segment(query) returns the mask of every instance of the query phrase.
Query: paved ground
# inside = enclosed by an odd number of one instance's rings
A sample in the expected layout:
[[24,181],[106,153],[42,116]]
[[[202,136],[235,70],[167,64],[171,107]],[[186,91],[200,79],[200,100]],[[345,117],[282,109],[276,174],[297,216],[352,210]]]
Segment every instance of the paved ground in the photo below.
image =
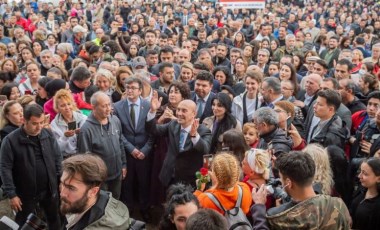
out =
[[9,201],[7,200],[3,200],[1,201],[0,202],[0,219],[3,216],[7,216],[11,218],[12,219],[14,219],[14,216],[11,209],[10,210]]

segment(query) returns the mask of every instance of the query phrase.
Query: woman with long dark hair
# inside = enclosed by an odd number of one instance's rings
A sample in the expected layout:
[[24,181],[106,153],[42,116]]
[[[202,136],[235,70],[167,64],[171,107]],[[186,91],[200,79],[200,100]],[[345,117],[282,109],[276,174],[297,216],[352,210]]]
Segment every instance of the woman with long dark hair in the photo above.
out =
[[241,131],[241,126],[239,122],[237,122],[236,118],[232,116],[231,112],[231,108],[232,102],[230,98],[227,94],[223,93],[218,93],[215,98],[211,101],[212,105],[213,116],[208,117],[204,119],[203,124],[210,129],[212,133],[212,137],[210,153],[215,153],[218,151],[222,150],[223,133],[231,129],[236,129]]
[[357,194],[353,200],[351,205],[350,212],[353,222],[352,229],[380,229],[380,166],[380,158],[370,158],[366,160],[361,164],[359,177],[361,184],[363,188],[358,190]]
[[[186,220],[194,213],[200,208],[199,202],[195,195],[191,193],[192,188],[186,186],[182,184],[174,184],[168,189],[167,194],[167,201],[165,207],[164,215],[160,221],[158,229],[161,230],[185,230]],[[186,210],[186,213],[180,212]]]

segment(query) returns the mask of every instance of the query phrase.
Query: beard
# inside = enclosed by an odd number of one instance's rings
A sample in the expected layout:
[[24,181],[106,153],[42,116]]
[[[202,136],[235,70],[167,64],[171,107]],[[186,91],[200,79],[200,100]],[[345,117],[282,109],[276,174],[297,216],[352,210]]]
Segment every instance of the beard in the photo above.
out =
[[84,212],[87,206],[88,201],[89,199],[87,195],[88,190],[87,190],[82,197],[78,200],[72,203],[68,201],[64,198],[61,198],[61,201],[60,210],[63,215],[70,214],[76,214]]

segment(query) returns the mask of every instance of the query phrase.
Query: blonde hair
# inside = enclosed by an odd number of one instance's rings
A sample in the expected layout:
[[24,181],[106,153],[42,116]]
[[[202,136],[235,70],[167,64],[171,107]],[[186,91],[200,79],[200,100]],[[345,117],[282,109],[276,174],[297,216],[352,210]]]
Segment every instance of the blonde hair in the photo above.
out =
[[193,73],[193,64],[190,62],[184,62],[181,66],[181,71],[182,69],[182,68],[186,68],[191,70]]
[[23,108],[28,105],[32,102],[36,101],[35,100],[34,96],[30,95],[24,95],[17,99],[17,102],[20,103]]
[[322,186],[322,194],[329,195],[331,195],[331,191],[333,184],[333,176],[328,154],[326,150],[321,146],[317,144],[308,144],[302,151],[310,155],[314,161],[316,166],[316,170],[313,183],[320,183]]
[[217,184],[217,188],[220,189],[224,189],[226,190],[230,188],[235,186],[239,179],[240,173],[240,166],[236,156],[233,155],[227,152],[220,152],[214,156],[211,167],[212,169],[213,174],[214,173],[218,183]]
[[102,69],[102,68],[98,70],[95,75],[95,85],[99,77],[105,77],[110,83],[110,88],[114,88],[115,86],[116,79],[113,75],[112,72],[106,69]]
[[58,114],[58,99],[64,100],[65,101],[71,103],[71,107],[73,111],[78,111],[78,109],[71,93],[71,92],[65,89],[60,89],[62,90],[57,91],[55,95],[53,101],[54,105],[54,109]]
[[[269,169],[270,159],[269,154],[266,150],[260,149],[253,149],[246,151],[245,155],[247,162],[251,169],[251,170],[255,172],[255,174],[261,175],[263,179],[268,180],[269,178],[270,171]],[[255,153],[254,156],[254,162],[250,162],[248,161],[252,159],[249,159],[248,154],[252,151],[256,152]],[[256,168],[252,168],[251,165],[254,165],[255,167]]]

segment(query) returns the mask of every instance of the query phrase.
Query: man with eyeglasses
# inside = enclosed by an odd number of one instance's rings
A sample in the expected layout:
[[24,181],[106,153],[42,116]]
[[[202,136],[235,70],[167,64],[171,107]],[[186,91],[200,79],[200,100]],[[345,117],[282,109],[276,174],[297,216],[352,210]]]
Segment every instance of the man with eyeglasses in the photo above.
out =
[[124,137],[124,146],[127,157],[127,162],[128,174],[125,183],[123,183],[123,190],[121,199],[126,203],[129,209],[133,211],[139,206],[144,221],[149,222],[150,220],[149,205],[150,163],[149,156],[153,147],[154,140],[152,135],[146,127],[146,121],[153,119],[149,116],[150,102],[141,98],[141,95],[143,91],[143,83],[141,79],[136,77],[131,77],[126,80],[125,84],[126,94],[127,98],[114,104],[114,110],[115,114],[120,120],[122,128],[122,133]]

